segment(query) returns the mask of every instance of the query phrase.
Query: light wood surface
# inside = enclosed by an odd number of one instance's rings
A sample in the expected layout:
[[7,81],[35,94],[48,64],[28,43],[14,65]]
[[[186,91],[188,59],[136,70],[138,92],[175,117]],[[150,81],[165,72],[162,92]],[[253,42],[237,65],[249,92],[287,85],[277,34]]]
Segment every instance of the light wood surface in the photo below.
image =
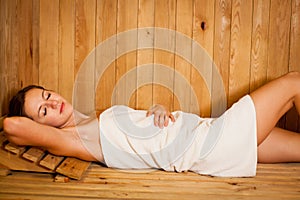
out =
[[11,172],[10,176],[0,176],[0,199],[144,199],[226,199],[259,199],[263,200],[268,199],[295,199],[299,199],[299,194],[300,186],[299,182],[300,174],[300,164],[258,164],[257,176],[252,178],[222,178],[203,176],[191,172],[185,173],[179,173],[159,171],[128,171],[126,172],[107,168],[93,163],[80,181],[70,180],[60,176],[53,183],[53,176],[48,174],[36,173]]
[[[128,105],[140,109],[147,109],[151,104],[162,103],[172,110],[184,109],[184,111],[197,112],[197,105],[200,109],[200,115],[205,117],[210,116],[215,95],[211,97],[210,92],[219,88],[214,88],[218,76],[211,74],[212,67],[203,60],[206,70],[204,74],[199,74],[194,66],[181,56],[174,53],[178,48],[194,59],[195,50],[190,44],[180,45],[177,36],[167,38],[165,42],[174,48],[173,52],[159,49],[140,49],[126,53],[115,59],[106,69],[100,78],[96,80],[96,69],[92,67],[106,58],[96,58],[92,51],[98,46],[112,37],[130,30],[147,27],[158,27],[176,31],[180,34],[184,34],[203,48],[214,62],[226,92],[228,106],[245,94],[250,92],[267,82],[290,71],[300,71],[298,59],[300,55],[299,0],[289,0],[285,1],[275,0],[270,1],[256,0],[252,1],[230,0],[217,0],[213,1],[201,0],[136,0],[132,1],[106,0],[55,0],[51,1],[39,0],[28,0],[20,1],[1,0],[1,15],[0,24],[2,28],[0,35],[1,40],[0,55],[1,66],[0,71],[1,84],[0,111],[0,117],[8,113],[8,101],[17,90],[29,84],[39,84],[59,92],[69,101],[73,101],[73,87],[80,68],[85,61],[92,75],[88,77],[83,90],[74,99],[87,101],[86,105],[95,104],[96,111],[101,112],[112,105],[113,100],[118,99],[122,102],[129,99]],[[300,117],[292,111],[281,120],[280,126],[300,132]],[[134,77],[125,79],[125,83],[118,90],[115,96],[112,95],[118,81],[131,70]],[[171,73],[164,74],[159,70],[151,67],[152,63],[168,66]],[[117,54],[118,49],[123,48],[120,43],[116,42],[107,49],[107,53]],[[134,45],[138,46],[150,41],[139,39],[136,34],[135,42],[126,45]],[[154,44],[162,42],[150,31],[149,36]],[[139,65],[150,64],[147,73],[139,71]],[[139,83],[151,78],[154,82],[139,88]],[[171,86],[167,87],[156,83],[160,80],[168,80]],[[96,92],[96,98],[87,100],[86,97],[89,92]],[[178,76],[183,77],[189,85],[185,86],[181,84]],[[195,93],[197,102],[192,101],[191,88]],[[130,87],[134,87],[134,92],[127,91]]]

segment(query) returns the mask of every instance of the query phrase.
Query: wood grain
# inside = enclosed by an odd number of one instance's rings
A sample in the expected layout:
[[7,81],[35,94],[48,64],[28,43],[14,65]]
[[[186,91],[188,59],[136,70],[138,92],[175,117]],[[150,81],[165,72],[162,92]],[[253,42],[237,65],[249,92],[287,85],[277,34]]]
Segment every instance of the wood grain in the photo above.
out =
[[59,12],[60,16],[59,23],[59,45],[58,78],[58,91],[68,102],[72,102],[73,89],[73,85],[75,76],[75,64],[74,60],[75,56],[75,1],[71,0],[60,0],[60,5]]
[[[137,88],[136,64],[137,58],[137,29],[131,34],[127,34],[128,38],[117,38],[117,52],[122,52],[126,49],[130,49],[131,46],[134,50],[126,54],[121,56],[117,61],[116,72],[116,81],[119,81],[124,75],[124,82],[116,88],[116,94],[115,98],[117,104],[126,104],[132,107],[136,107],[136,95],[131,93],[130,88]],[[132,30],[137,28],[138,18],[137,20],[138,14],[138,0],[125,0],[123,1],[118,1],[117,31],[117,33],[121,33],[125,31]],[[131,74],[133,75],[130,78],[125,75],[131,70],[133,70]]]
[[50,1],[44,0],[40,0],[40,18],[39,31],[40,31],[39,40],[39,84],[46,88],[50,90],[58,91],[58,59],[59,61],[58,52],[58,42],[59,38],[58,34],[59,34],[58,28],[59,22],[59,0]]
[[[18,67],[18,79],[20,87],[23,87],[32,84],[34,79],[37,79],[33,75],[38,73],[34,73],[33,62],[32,42],[33,38],[32,29],[33,23],[32,25],[33,19],[33,6],[32,1],[20,1],[18,2],[17,11],[17,17],[21,16],[25,16],[27,17],[22,17],[18,20],[16,22],[17,29],[20,30],[17,35],[14,36],[19,38],[18,39],[18,66],[22,66],[23,67]],[[32,74],[29,77],[28,74]]]
[[[291,7],[291,1],[280,1],[276,0],[271,2],[270,9],[270,13],[269,36],[269,43],[268,47],[269,51],[268,61],[268,65],[273,67],[268,67],[267,72],[267,78],[269,81],[281,76],[289,71],[289,65],[288,61],[289,55],[289,43],[290,43],[289,39],[290,29]],[[286,116],[283,116],[280,120],[278,124],[279,126],[284,127],[286,123]]]
[[[92,51],[95,47],[95,37],[96,29],[95,25],[96,11],[96,0],[76,0],[75,5],[75,59],[75,65],[74,74],[77,76],[81,75],[81,82],[75,82],[75,88],[79,83],[79,89],[80,94],[75,93],[73,97],[73,103],[75,100],[76,109],[86,114],[93,112],[91,105],[95,105],[95,99],[90,98],[91,93],[95,92],[95,85],[96,83],[94,73],[95,75],[95,55]],[[84,71],[79,74],[79,70],[82,65],[89,66],[86,71]]]
[[245,94],[249,93],[250,73],[250,62],[251,40],[251,26],[249,26],[252,22],[252,8],[253,6],[251,1],[232,0],[232,15],[230,47],[230,70],[229,89],[228,98],[229,96],[228,105],[230,106]]
[[[157,49],[154,50],[154,64],[160,64],[166,66],[170,68],[170,73],[164,74],[158,69],[155,68],[153,72],[153,79],[154,83],[153,88],[153,104],[161,104],[165,106],[170,110],[174,110],[174,103],[180,104],[175,100],[174,91],[174,75],[173,71],[175,70],[175,56],[173,52],[175,51],[175,37],[164,38],[161,36],[154,36],[154,45],[157,46],[162,42],[166,42],[166,46],[170,49],[170,53],[165,51]],[[155,27],[162,28],[171,30],[175,30],[176,26],[176,0],[161,1],[157,0],[155,2]],[[169,80],[170,85],[169,88],[163,87],[158,84],[161,80]]]
[[[187,59],[191,62],[192,56],[192,42],[185,43],[180,39],[176,35],[175,42],[175,51],[180,53],[181,55],[175,57],[175,70],[179,73],[175,73],[174,80],[174,93],[177,95],[183,97],[179,101],[180,105],[174,105],[174,110],[182,110],[186,112],[190,112],[191,108],[188,106],[191,102],[191,89],[190,85],[191,79],[191,65],[188,61],[187,63],[182,56],[183,53]],[[182,0],[178,0],[176,10],[176,31],[181,33],[185,35],[190,38],[192,38],[192,34],[193,28],[192,30],[193,18],[193,0],[186,1]],[[180,81],[180,77],[184,77],[189,85],[183,85]]]
[[[148,49],[142,48],[146,46],[150,46],[154,47],[154,41],[155,35],[154,28],[150,28],[154,26],[154,6],[155,0],[139,0],[138,24],[138,28],[142,31],[139,31],[138,37],[137,66],[137,80],[136,101],[136,109],[146,109],[150,108],[153,104],[153,74],[154,66],[153,68],[154,58],[154,49]],[[150,84],[139,86],[145,82],[149,82]],[[142,67],[146,65],[148,67]]]
[[253,91],[267,82],[267,77],[268,55],[268,37],[269,31],[268,27],[269,23],[269,12],[264,11],[270,9],[270,1],[255,0],[253,3],[253,21],[252,30],[251,65],[251,72],[250,91]]
[[[220,1],[215,1],[215,15],[214,30],[215,28],[214,35],[214,51],[213,58],[216,68],[217,68],[219,73],[222,78],[223,84],[227,97],[226,101],[228,101],[229,88],[230,58],[230,48],[231,26],[231,11],[232,13],[231,6],[231,0],[218,0]],[[213,81],[215,77],[216,76],[213,76]]]
[[271,165],[263,164],[258,164],[257,176],[253,178],[221,178],[198,175],[190,172],[186,173],[177,173],[158,171],[154,171],[150,173],[142,173],[134,170],[130,173],[112,169],[106,168],[96,164],[92,164],[83,178],[79,181],[70,180],[66,183],[57,182],[53,182],[53,176],[46,174],[34,174],[18,172],[12,172],[10,176],[0,177],[0,194],[2,198],[10,199],[14,198],[39,199],[66,199],[70,198],[75,199],[204,199],[257,199],[261,200],[266,199],[298,199],[299,195],[299,172],[300,168],[299,164],[275,164]]
[[289,38],[290,30],[291,8],[291,1],[280,1],[276,0],[271,2],[270,9],[270,15],[269,34],[269,38],[268,51],[269,49],[268,64],[268,71],[267,69],[268,80],[271,80],[280,76],[288,72],[289,68],[288,66],[289,52],[289,45],[290,43]]
[[[51,1],[41,0],[1,0],[0,37],[1,41],[0,50],[0,87],[1,91],[0,100],[0,116],[7,114],[9,99],[22,87],[29,84],[40,84],[61,93],[68,101],[72,101],[74,84],[80,67],[88,57],[86,64],[91,68],[85,80],[84,86],[76,96],[75,101],[85,102],[80,110],[86,110],[91,105],[96,104],[96,110],[100,113],[116,102],[115,96],[122,104],[127,104],[135,108],[146,109],[151,105],[157,103],[165,104],[171,111],[183,108],[187,111],[195,112],[196,104],[200,107],[200,116],[210,116],[215,97],[209,95],[209,91],[219,90],[217,82],[220,73],[227,98],[227,107],[245,94],[254,90],[269,81],[290,71],[299,71],[298,59],[299,55],[299,0],[289,0],[285,1],[273,0],[262,1],[220,0],[211,1],[203,0],[149,0],[136,0],[132,1],[104,0],[55,0]],[[181,57],[175,55],[175,48],[169,52],[159,49],[129,52],[116,59],[108,66],[99,80],[95,80],[95,66],[102,62],[102,57],[97,57],[93,48],[119,33],[141,27],[151,27],[151,26],[164,28],[177,31],[184,34],[200,44],[212,58],[218,70],[211,75],[210,68],[203,74],[199,74],[194,67]],[[300,132],[300,119],[294,109],[281,120],[280,126]],[[181,51],[186,53],[191,52],[191,58],[200,60],[204,65],[205,61],[200,58],[193,57],[196,51],[190,44],[179,44],[178,39],[170,37],[164,40],[172,47],[180,47]],[[152,63],[167,66],[170,73],[164,74],[160,70],[149,67],[147,72],[139,71],[137,66]],[[119,80],[132,69],[133,77],[117,90],[116,96],[112,95]],[[191,91],[181,84],[178,76],[184,77],[196,95],[197,101],[192,100]],[[143,39],[139,41],[137,34],[130,45],[138,46],[150,41]],[[111,48],[107,49],[107,53],[116,54],[121,45],[116,42]],[[150,31],[149,37],[153,37],[153,44],[163,42]],[[137,86],[148,78],[154,82],[142,87]],[[88,94],[96,91],[96,99],[86,98]],[[169,86],[157,84],[161,80],[168,80]],[[128,88],[135,88],[133,92]]]
[[[191,67],[191,85],[194,90],[197,97],[198,102],[191,102],[191,107],[190,112],[197,114],[203,117],[207,117],[211,116],[211,102],[214,97],[212,94],[213,67],[213,53],[214,25],[214,2],[212,1],[195,0],[194,3],[193,33],[193,40],[200,46],[203,51],[204,52],[199,55],[203,58],[199,62],[196,57],[199,50],[193,47],[192,54],[192,60],[196,60],[198,61],[194,61],[199,65]],[[197,105],[200,109],[200,112],[197,113],[194,103],[199,104]],[[201,74],[198,72],[200,67],[205,70],[201,70]]]
[[[103,42],[116,34],[117,28],[117,0],[102,0],[97,2],[97,20],[96,39],[97,47],[100,48],[98,45],[102,45],[102,41]],[[113,91],[116,81],[116,64],[114,60],[109,66],[104,66],[100,65],[102,58],[97,56],[96,61],[97,67],[102,68],[107,67],[107,68],[103,75],[97,80],[96,103],[96,109],[101,112],[106,109],[112,106],[112,97]],[[116,48],[112,47],[109,52],[116,56]]]

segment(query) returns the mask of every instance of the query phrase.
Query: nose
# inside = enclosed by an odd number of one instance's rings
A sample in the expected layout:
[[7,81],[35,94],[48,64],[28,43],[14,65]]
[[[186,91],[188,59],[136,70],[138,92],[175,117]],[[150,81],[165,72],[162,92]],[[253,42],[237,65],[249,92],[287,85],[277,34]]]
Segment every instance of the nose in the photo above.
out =
[[58,108],[57,107],[59,104],[60,103],[56,100],[47,100],[46,103],[47,106],[56,109],[54,108]]

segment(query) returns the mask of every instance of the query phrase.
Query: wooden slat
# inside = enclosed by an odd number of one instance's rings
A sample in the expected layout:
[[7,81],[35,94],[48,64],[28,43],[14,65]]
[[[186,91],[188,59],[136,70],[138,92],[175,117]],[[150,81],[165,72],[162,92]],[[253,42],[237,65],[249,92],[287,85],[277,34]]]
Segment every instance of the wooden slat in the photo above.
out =
[[[268,60],[267,77],[268,81],[272,80],[287,73],[289,69],[288,62],[289,56],[289,48],[290,40],[289,36],[290,32],[291,8],[291,1],[285,1],[275,0],[271,2],[270,9],[269,39],[268,48],[269,49]],[[286,119],[284,115],[279,122],[277,126],[284,127]]]
[[55,176],[54,181],[57,182],[66,183],[70,181],[70,178],[60,174],[59,174]]
[[[121,1],[118,1],[118,5],[117,28],[117,33],[122,33],[122,32],[137,28],[138,4],[138,0],[125,0]],[[125,104],[129,105],[134,108],[136,107],[136,96],[134,93],[131,97],[131,91],[129,91],[129,88],[136,88],[136,73],[132,73],[133,77],[124,77],[124,83],[117,88],[116,88],[116,100],[115,98],[117,104]],[[122,77],[124,75],[130,70],[135,70],[136,72],[136,67],[137,51],[135,50],[122,56],[117,60],[116,71],[116,81],[119,81]],[[121,42],[117,38],[117,52],[127,49],[129,45],[136,49],[137,47],[137,31],[132,33],[128,39],[133,38],[134,42],[133,40],[130,44],[124,37]]]
[[79,74],[83,77],[80,88],[80,94],[74,94],[73,101],[74,103],[74,100],[81,103],[77,103],[75,108],[79,111],[85,114],[89,114],[94,111],[90,106],[95,104],[95,99],[90,98],[90,94],[95,91],[95,77],[92,75],[95,74],[95,56],[94,52],[90,54],[95,47],[95,30],[96,4],[96,0],[87,0],[89,1],[81,0],[76,0],[75,7],[75,55],[74,59],[75,63],[74,76],[79,76],[78,72],[80,68],[83,63],[87,66],[91,66],[86,70],[87,74]]
[[26,152],[22,154],[22,157],[35,163],[39,162],[41,160],[45,153],[45,151],[35,147],[30,147],[32,148],[29,148]]
[[65,159],[56,170],[57,172],[67,176],[75,179],[80,180],[82,176],[87,169],[90,165],[90,162],[84,161],[75,158],[71,158],[69,157]]
[[269,23],[269,12],[265,11],[270,9],[270,1],[256,0],[253,3],[253,21],[252,30],[251,65],[251,72],[250,91],[254,90],[266,83],[267,79],[268,57],[268,37],[269,31],[268,27]]
[[[174,110],[174,104],[178,105],[179,104],[173,92],[174,90],[174,73],[170,73],[166,74],[160,72],[160,70],[154,69],[153,76],[154,85],[153,86],[153,104],[160,104],[164,105],[172,111]],[[155,0],[155,13],[154,11],[155,18],[155,27],[163,28],[173,30],[175,30],[176,24],[176,0],[171,0],[165,1]],[[172,72],[175,67],[174,61],[175,59],[174,53],[175,49],[175,37],[163,38],[154,37],[155,46],[158,46],[162,42],[166,43],[170,52],[163,51],[155,48],[154,55],[154,63],[162,64],[169,67]],[[170,88],[166,88],[155,83],[160,82],[160,80],[169,80],[170,84]]]
[[74,58],[75,50],[74,52],[75,46],[75,1],[71,0],[59,0],[59,16],[60,14],[59,23],[59,42],[58,46],[59,46],[58,52],[59,56],[58,65],[58,90],[59,94],[63,96],[68,102],[72,102],[73,84],[75,76],[74,71],[75,73],[75,62]]
[[[180,107],[180,105],[174,105],[174,110],[182,110],[186,112],[190,112],[189,106],[191,102],[191,89],[190,85],[191,77],[190,78],[191,70],[191,64],[184,59],[184,58],[180,56],[175,56],[175,70],[179,73],[174,75],[174,93],[180,97],[179,102],[184,108]],[[193,1],[177,0],[176,13],[177,14],[176,21],[176,31],[177,31],[185,35],[189,38],[192,38],[192,34],[193,28],[192,30],[193,18]],[[187,44],[182,41],[177,36],[175,44],[176,44],[175,51],[177,52],[181,52],[185,55],[187,60],[191,60],[192,56],[192,42]],[[186,86],[180,82],[180,78],[185,78],[188,84]]]
[[216,1],[215,8],[215,20],[214,24],[215,28],[214,39],[214,53],[213,58],[216,66],[222,78],[225,91],[228,98],[229,88],[229,77],[230,49],[230,37],[231,33],[230,29],[231,25],[231,0],[218,0],[220,1]]
[[[6,143],[4,148],[0,148],[0,169],[3,165],[6,168],[13,170],[27,171],[44,172],[53,172],[55,171],[71,178],[79,180],[87,169],[92,162],[83,161],[75,158],[67,158],[60,156],[56,156],[49,153],[44,157],[46,152],[40,148],[34,147],[23,147],[17,146],[11,143]],[[5,135],[0,131],[0,141],[6,141]]]
[[54,172],[43,167],[39,166],[34,163],[30,162],[29,161],[22,158],[20,156],[13,153],[11,153],[1,148],[0,149],[0,161],[1,165],[3,165],[12,170],[30,171],[39,172],[43,172],[52,173]]
[[[97,10],[96,15],[97,13],[96,30],[96,44],[100,46],[102,42],[116,34],[117,28],[117,0],[102,0],[97,2]],[[116,70],[115,61],[109,66],[104,66],[100,65],[99,67],[108,67],[102,76],[98,81],[96,97],[96,109],[101,112],[108,108],[112,105],[112,99],[111,95],[112,95],[115,84],[116,78]],[[115,47],[110,50],[114,57],[116,54],[116,49]],[[102,62],[102,58],[97,56],[96,59],[96,63]]]
[[231,31],[230,54],[230,68],[229,91],[229,98],[228,102],[229,106],[231,105],[244,95],[249,93],[250,73],[250,62],[251,40],[251,35],[252,13],[252,1],[232,0],[232,18]]
[[[198,102],[191,102],[191,108],[190,112],[197,114],[203,117],[211,117],[211,100],[215,100],[212,98],[216,98],[213,92],[212,84],[213,78],[213,57],[214,25],[214,1],[206,0],[195,0],[194,3],[193,31],[192,39],[196,41],[199,46],[204,49],[203,53],[199,55],[199,49],[193,48],[192,59],[196,65],[191,70],[191,84],[197,97]],[[200,67],[206,70],[201,70],[201,74],[199,73]],[[196,105],[200,110],[200,112],[196,110]]]
[[32,6],[32,49],[31,48],[32,54],[32,68],[33,68],[31,76],[32,76],[32,84],[36,84],[35,85],[39,84],[39,51],[40,43],[39,45],[40,35],[40,0],[32,0],[33,5]]
[[4,148],[6,150],[19,156],[26,150],[26,147],[20,146],[18,146],[12,143],[9,143],[5,145]]
[[39,35],[39,84],[51,90],[58,91],[58,42],[59,38],[58,36],[59,30],[58,32],[59,22],[59,0],[47,1],[49,0],[41,0],[39,3],[40,12]]
[[17,15],[18,16],[27,16],[18,19],[16,24],[18,29],[19,30],[17,35],[14,36],[18,38],[18,79],[18,80],[20,87],[23,87],[28,85],[33,84],[33,80],[36,80],[37,77],[33,77],[33,75],[37,74],[35,68],[33,68],[32,44],[33,36],[32,32],[33,20],[33,2],[31,1],[18,1],[18,6],[16,7]]
[[287,1],[273,0],[270,6],[270,15],[269,34],[268,51],[269,49],[268,60],[268,68],[267,72],[268,76],[268,80],[271,80],[280,76],[288,72],[289,47],[290,42],[289,37],[290,31],[291,9],[291,1]]
[[52,170],[55,170],[59,164],[63,161],[64,157],[60,156],[56,156],[51,154],[47,154],[40,162],[39,165],[40,163],[40,165]]
[[[41,174],[31,174],[19,172],[12,172],[11,176],[4,177],[0,179],[0,193],[1,197],[15,198],[19,197],[31,199],[37,199],[43,196],[48,196],[54,199],[72,198],[73,199],[86,199],[90,198],[101,199],[179,199],[273,199],[299,199],[299,164],[293,165],[286,164],[258,165],[258,175],[253,178],[223,178],[204,176],[199,175],[190,172],[186,173],[177,173],[171,172],[155,171],[148,173],[122,172],[118,170],[106,168],[94,164],[89,168],[88,172],[81,181],[70,180],[65,184],[53,182],[51,177]],[[60,181],[64,182],[64,177],[59,175]],[[292,176],[287,176],[290,172]],[[279,173],[285,171],[287,173]]]
[[[6,52],[9,51],[6,47],[8,42],[7,37],[4,31],[0,31],[0,40],[2,41],[0,47],[0,53],[1,57],[0,60],[0,64],[1,68],[0,69],[0,79],[2,80],[2,84],[0,86],[0,90],[1,90],[3,94],[7,94],[8,92],[6,85],[7,86],[8,85],[7,80],[6,76],[5,78],[6,72]],[[1,3],[0,10],[0,27],[4,27],[7,26],[7,33],[9,29],[10,28],[7,23],[6,14],[8,12],[7,5],[7,1],[3,1],[1,0],[0,3]],[[4,115],[8,110],[7,108],[3,108],[1,105],[0,110],[0,116]],[[0,102],[6,103],[8,98],[5,95],[1,95],[0,98]]]
[[16,21],[17,21],[18,17],[16,8],[18,3],[16,0],[7,1],[2,0],[0,8],[0,26],[2,27],[0,33],[0,38],[1,42],[0,49],[0,57],[1,55],[0,63],[1,67],[0,68],[0,75],[1,81],[0,88],[1,92],[0,99],[1,104],[0,111],[0,117],[8,113],[8,106],[9,100],[12,96],[18,86],[18,56],[19,56],[18,52],[20,47],[17,38],[17,36],[20,31],[18,28]]
[[[151,83],[137,89],[136,94],[136,109],[147,109],[153,105],[153,84],[152,86],[153,78],[153,64],[154,58],[153,49],[145,50],[146,49],[140,50],[140,48],[137,52],[137,67],[138,67],[144,64],[148,64],[148,67],[143,69],[147,69],[142,71],[137,68],[137,84],[139,87],[141,82],[149,81]],[[150,27],[154,27],[154,0],[141,0],[139,1],[138,24],[138,28]],[[138,47],[144,46],[144,43],[154,46],[154,39],[155,35],[154,32],[154,28],[149,28],[148,34],[144,34],[148,37],[142,39],[138,35]]]

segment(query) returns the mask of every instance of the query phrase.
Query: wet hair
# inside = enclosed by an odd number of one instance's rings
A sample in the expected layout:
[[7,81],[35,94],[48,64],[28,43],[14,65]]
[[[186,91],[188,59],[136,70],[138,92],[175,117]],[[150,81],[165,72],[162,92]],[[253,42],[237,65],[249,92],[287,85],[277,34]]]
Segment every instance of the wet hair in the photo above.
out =
[[8,117],[15,116],[23,116],[28,117],[25,112],[24,109],[25,99],[26,93],[32,89],[40,89],[45,90],[42,86],[34,85],[30,85],[26,87],[18,91],[18,92],[15,96],[14,95],[10,101],[9,106],[9,110]]

